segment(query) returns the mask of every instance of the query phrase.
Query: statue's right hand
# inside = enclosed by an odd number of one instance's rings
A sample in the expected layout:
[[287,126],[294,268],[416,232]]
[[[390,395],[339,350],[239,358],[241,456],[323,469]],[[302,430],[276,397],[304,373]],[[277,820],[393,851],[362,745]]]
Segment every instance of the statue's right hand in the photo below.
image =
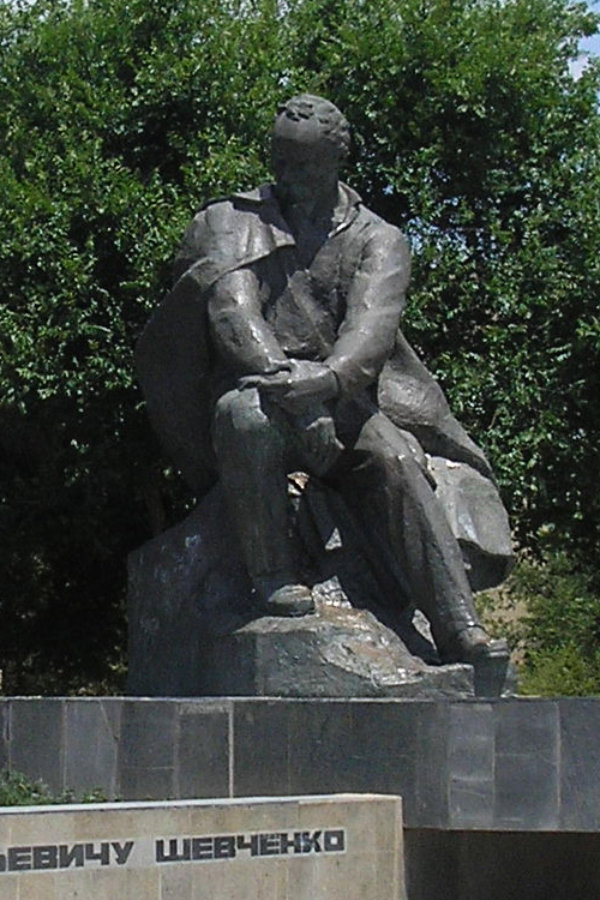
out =
[[305,410],[311,410],[316,403],[322,403],[336,398],[339,391],[337,379],[333,371],[323,363],[303,360],[289,360],[289,369],[270,374],[260,374],[245,376],[237,383],[240,389],[255,387],[292,415],[303,415]]

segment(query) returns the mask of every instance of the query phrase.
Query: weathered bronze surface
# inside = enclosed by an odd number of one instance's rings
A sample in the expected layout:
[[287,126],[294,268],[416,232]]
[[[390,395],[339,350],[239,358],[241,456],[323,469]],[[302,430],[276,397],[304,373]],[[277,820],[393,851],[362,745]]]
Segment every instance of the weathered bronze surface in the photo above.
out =
[[138,372],[155,428],[180,469],[199,497],[218,479],[262,615],[297,616],[314,612],[314,597],[291,516],[288,477],[299,471],[340,501],[379,588],[381,606],[415,606],[426,615],[442,662],[474,662],[499,651],[481,626],[473,605],[472,590],[501,582],[512,562],[508,521],[485,456],[452,415],[440,387],[413,352],[399,329],[409,277],[410,255],[404,235],[365,207],[357,193],[337,177],[350,143],[348,124],[335,105],[305,94],[288,101],[276,115],[272,146],[274,183],[206,205],[188,227],[175,266],[176,284],[148,325],[137,349]]

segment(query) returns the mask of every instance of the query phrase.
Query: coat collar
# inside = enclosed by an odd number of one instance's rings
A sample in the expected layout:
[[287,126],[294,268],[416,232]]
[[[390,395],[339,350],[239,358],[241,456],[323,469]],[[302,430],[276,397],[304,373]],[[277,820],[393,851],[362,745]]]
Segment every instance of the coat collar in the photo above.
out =
[[[238,192],[233,195],[233,200],[242,204],[260,208],[272,227],[291,238],[290,228],[283,215],[277,199],[273,184],[265,183],[257,188],[247,192]],[[330,237],[347,228],[357,216],[362,199],[359,194],[343,182],[338,182],[338,201],[334,223]]]

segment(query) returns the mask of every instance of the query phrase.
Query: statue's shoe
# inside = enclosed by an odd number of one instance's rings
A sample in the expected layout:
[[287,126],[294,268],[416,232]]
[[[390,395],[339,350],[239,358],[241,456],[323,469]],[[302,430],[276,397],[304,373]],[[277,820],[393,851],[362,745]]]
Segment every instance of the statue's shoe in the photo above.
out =
[[280,616],[302,616],[315,612],[315,605],[310,588],[303,584],[295,582],[292,576],[286,573],[277,573],[273,575],[259,577],[254,579],[256,590],[267,615]]
[[505,641],[491,639],[483,627],[476,624],[457,633],[451,641],[438,651],[443,663],[465,663],[476,665],[486,660],[503,658],[508,659],[509,655],[509,648]]

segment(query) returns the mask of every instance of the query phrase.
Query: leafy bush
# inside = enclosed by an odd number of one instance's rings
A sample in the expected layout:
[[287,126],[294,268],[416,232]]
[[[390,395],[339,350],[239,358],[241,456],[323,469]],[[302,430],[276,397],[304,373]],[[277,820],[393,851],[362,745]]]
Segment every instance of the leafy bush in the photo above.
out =
[[5,770],[0,773],[0,806],[31,806],[79,802],[86,803],[92,803],[103,802],[106,798],[99,788],[86,793],[82,798],[76,800],[72,792],[67,791],[58,796],[54,796],[44,782],[32,780],[18,772]]
[[540,560],[522,558],[506,585],[498,592],[481,596],[478,601],[481,612],[493,631],[499,636],[507,637],[518,660],[520,691],[525,694],[580,696],[600,693],[600,582],[597,571],[564,554],[547,554]]
[[528,695],[555,696],[586,696],[600,694],[600,650],[585,654],[580,646],[571,643],[554,649],[528,651],[526,665],[521,673],[519,687],[520,693]]
[[563,554],[551,556],[543,566],[529,564],[521,568],[518,591],[526,595],[529,615],[524,624],[526,652],[521,691],[525,693],[580,695],[600,693],[600,586],[597,572],[593,572]]

